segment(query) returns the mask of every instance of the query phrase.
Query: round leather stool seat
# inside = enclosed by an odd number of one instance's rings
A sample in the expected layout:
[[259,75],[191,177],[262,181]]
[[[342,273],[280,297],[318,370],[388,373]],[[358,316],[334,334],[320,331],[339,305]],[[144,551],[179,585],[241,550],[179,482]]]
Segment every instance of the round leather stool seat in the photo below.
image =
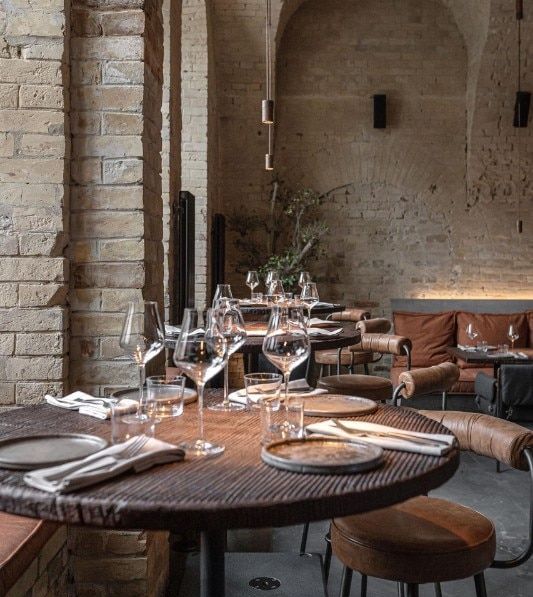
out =
[[392,398],[393,388],[390,380],[375,376],[355,374],[347,374],[322,377],[318,383],[318,387],[325,389],[332,393],[357,396],[372,399],[378,401],[382,401]]
[[[342,349],[341,356],[341,365],[346,366],[350,366],[352,362],[352,353],[353,355],[353,365],[368,364],[373,361],[373,352],[369,351],[363,351],[351,352],[350,348]],[[338,350],[334,349],[328,349],[315,352],[315,362],[321,365],[337,365]]]
[[333,552],[348,568],[373,577],[401,582],[418,584],[450,581],[474,576],[489,567],[495,557],[496,543],[495,529],[491,521],[481,514],[469,508],[442,499],[420,496],[394,506],[367,513],[333,520],[331,534]]

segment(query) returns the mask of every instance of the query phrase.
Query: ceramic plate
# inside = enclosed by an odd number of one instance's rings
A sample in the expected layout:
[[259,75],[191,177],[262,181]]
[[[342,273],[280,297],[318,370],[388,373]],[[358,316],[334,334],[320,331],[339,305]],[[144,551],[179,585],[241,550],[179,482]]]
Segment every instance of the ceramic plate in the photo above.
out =
[[344,395],[330,394],[323,394],[312,397],[306,398],[304,408],[304,414],[308,416],[323,417],[352,417],[370,414],[376,411],[378,407],[377,403],[372,400],[360,397]]

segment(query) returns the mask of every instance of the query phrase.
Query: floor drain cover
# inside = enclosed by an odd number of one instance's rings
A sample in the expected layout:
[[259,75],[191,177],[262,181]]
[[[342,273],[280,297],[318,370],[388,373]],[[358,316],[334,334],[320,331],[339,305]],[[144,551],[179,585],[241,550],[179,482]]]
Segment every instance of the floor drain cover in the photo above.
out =
[[250,580],[249,585],[253,588],[265,591],[273,590],[278,588],[281,586],[281,582],[277,579],[270,577],[258,577]]

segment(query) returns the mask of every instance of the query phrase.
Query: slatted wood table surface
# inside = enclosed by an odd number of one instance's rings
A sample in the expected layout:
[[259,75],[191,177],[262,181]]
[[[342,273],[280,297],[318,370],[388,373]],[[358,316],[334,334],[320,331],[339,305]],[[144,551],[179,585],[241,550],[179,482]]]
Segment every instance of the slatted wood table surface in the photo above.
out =
[[[438,487],[453,475],[459,463],[458,450],[439,457],[387,451],[384,465],[373,471],[360,474],[326,476],[291,473],[269,467],[260,461],[259,418],[256,413],[244,412],[227,414],[205,411],[206,437],[226,446],[225,454],[213,459],[188,461],[158,467],[137,475],[129,475],[68,495],[53,495],[26,487],[19,472],[0,469],[0,511],[67,523],[119,529],[132,528],[176,530],[193,529],[201,531],[203,556],[202,593],[204,597],[223,597],[224,541],[226,530],[232,528],[252,528],[289,525],[363,512],[396,503]],[[111,424],[45,405],[3,413],[0,421],[0,438],[22,436],[56,431],[92,433],[109,439]],[[381,405],[377,412],[360,419],[418,431],[447,433],[446,429],[408,409]],[[184,415],[176,420],[168,420],[158,426],[157,437],[172,442],[196,438],[196,403],[186,407]],[[219,391],[211,391],[207,400],[220,400]]]

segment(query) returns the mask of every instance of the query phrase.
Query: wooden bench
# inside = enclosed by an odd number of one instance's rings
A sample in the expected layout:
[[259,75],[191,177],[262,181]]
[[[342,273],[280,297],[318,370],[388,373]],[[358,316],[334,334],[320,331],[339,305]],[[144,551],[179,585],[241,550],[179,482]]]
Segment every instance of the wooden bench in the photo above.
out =
[[0,595],[6,595],[10,589],[28,568],[57,529],[59,525],[39,520],[12,515],[0,512]]

